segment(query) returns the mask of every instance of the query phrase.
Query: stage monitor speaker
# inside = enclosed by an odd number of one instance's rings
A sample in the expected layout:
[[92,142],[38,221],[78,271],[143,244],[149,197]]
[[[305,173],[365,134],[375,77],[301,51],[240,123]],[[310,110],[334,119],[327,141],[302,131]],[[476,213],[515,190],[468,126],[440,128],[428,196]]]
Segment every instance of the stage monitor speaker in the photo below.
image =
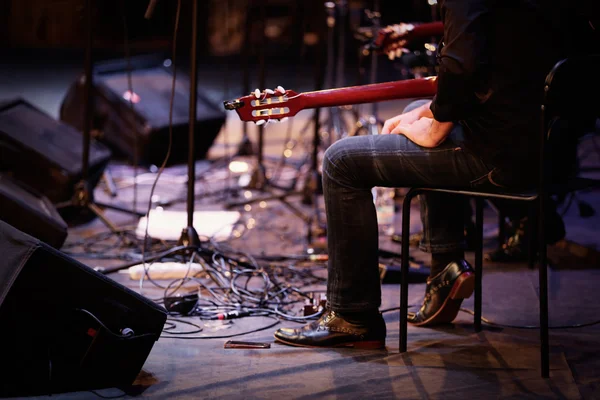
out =
[[63,244],[67,236],[68,227],[48,198],[23,184],[0,173],[0,220],[1,220],[32,236],[37,238],[55,248],[60,248]]
[[[10,171],[15,178],[45,195],[54,203],[65,201],[72,197],[76,183],[81,179],[83,139],[82,134],[69,125],[56,120],[31,104],[22,99],[15,99],[0,103],[0,169]],[[98,182],[111,156],[110,150],[96,141],[92,141],[90,146],[89,169],[89,184],[92,189]]]
[[[98,63],[94,67],[94,116],[93,129],[95,137],[107,144],[115,153],[123,155],[133,160],[137,148],[137,159],[144,164],[161,164],[165,157],[169,141],[169,115],[173,76],[170,62],[156,55],[134,57],[130,61],[133,94],[129,92],[128,77],[128,63],[124,60],[120,60]],[[190,81],[187,75],[178,72],[173,104],[173,138],[170,164],[187,161],[188,152],[189,102]],[[225,110],[213,103],[199,90],[197,101],[197,127],[195,141],[196,159],[204,158],[225,121]],[[84,79],[78,79],[70,88],[61,106],[60,119],[80,129],[83,125],[83,87]]]
[[154,344],[158,339],[166,321],[166,311],[155,303],[45,244],[5,223],[0,220],[0,253],[2,257],[0,273],[0,352],[2,359],[0,366],[0,397],[49,394],[98,389],[112,387],[126,388],[133,383],[143,366]]

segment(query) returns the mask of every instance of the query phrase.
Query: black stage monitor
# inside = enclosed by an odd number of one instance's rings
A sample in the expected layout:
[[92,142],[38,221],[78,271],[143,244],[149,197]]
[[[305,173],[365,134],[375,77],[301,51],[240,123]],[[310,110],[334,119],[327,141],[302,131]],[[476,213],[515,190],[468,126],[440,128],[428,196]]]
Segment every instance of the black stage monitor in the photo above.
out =
[[[81,179],[82,165],[83,134],[67,124],[56,120],[36,107],[22,99],[15,99],[0,103],[0,170],[10,171],[15,178],[43,194],[55,203],[69,200],[73,194],[76,183]],[[89,179],[88,183],[92,189],[99,180],[111,156],[109,149],[96,141],[92,141],[90,146]]]
[[116,387],[123,388],[132,384],[145,362],[166,321],[166,311],[152,301],[121,285],[53,248],[1,221],[0,222],[0,253],[2,257],[0,268],[0,370],[0,397],[48,394]]
[[67,236],[67,225],[57,211],[53,204],[43,195],[18,181],[11,179],[7,175],[0,174],[0,220],[1,220],[34,237],[56,248],[60,248],[63,244]]
[[[136,147],[138,159],[141,163],[161,164],[165,156],[169,140],[169,115],[173,76],[170,61],[158,56],[136,56],[130,60],[132,93],[129,88],[128,77],[128,64],[126,60],[120,60],[98,63],[94,67],[94,114],[93,127],[96,137],[108,145],[116,152],[133,160]],[[188,153],[189,102],[190,84],[189,78],[184,74],[178,72],[174,96],[173,111],[173,144],[169,163],[186,162]],[[196,159],[204,158],[225,121],[225,113],[223,109],[212,102],[199,90],[197,98],[197,125],[195,141]],[[78,79],[70,88],[61,106],[60,119],[79,129],[83,127],[83,79]]]

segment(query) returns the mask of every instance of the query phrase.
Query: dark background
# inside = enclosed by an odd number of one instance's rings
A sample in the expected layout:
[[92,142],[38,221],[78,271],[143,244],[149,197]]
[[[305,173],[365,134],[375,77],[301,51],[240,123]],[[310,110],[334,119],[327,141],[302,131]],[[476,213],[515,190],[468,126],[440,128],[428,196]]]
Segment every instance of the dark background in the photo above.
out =
[[[314,34],[322,36],[324,27],[324,1],[306,0],[199,0],[201,6],[199,49],[201,57],[222,57],[239,55],[243,45],[246,17],[251,20],[251,49],[254,54],[261,45],[268,54],[280,57],[306,56],[310,58],[310,49],[315,43]],[[80,51],[85,47],[84,0],[0,0],[0,45],[6,50],[68,50],[74,52]],[[143,18],[149,0],[93,0],[94,14],[94,46],[100,53],[112,56],[124,51],[125,24],[132,54],[171,51],[177,0],[159,0],[151,20]],[[435,10],[424,0],[384,0],[379,3],[384,24],[417,21],[430,21]],[[185,55],[189,50],[192,0],[183,0],[177,46],[178,54]],[[373,1],[351,0],[348,20],[353,28],[364,24],[364,9],[373,8]],[[260,36],[260,7],[263,3],[266,8],[267,19],[266,23],[267,43]],[[348,52],[355,52],[352,41],[348,39]]]

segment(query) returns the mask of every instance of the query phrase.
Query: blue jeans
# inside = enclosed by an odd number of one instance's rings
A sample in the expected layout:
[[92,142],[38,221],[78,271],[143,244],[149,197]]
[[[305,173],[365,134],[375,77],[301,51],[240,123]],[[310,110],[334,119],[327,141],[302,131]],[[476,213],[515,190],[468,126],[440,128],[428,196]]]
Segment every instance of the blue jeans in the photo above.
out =
[[[327,221],[328,249],[329,257],[327,295],[329,308],[341,312],[361,311],[379,308],[381,300],[381,291],[378,267],[378,226],[371,190],[374,186],[389,187],[414,187],[418,186],[455,187],[471,187],[490,183],[489,177],[494,168],[463,148],[462,129],[458,124],[442,144],[434,148],[423,148],[410,141],[404,136],[395,134],[358,136],[341,139],[330,146],[326,151],[323,163],[323,184]],[[451,252],[464,249],[464,210],[466,197],[439,193],[429,193],[421,196],[421,215],[424,231],[421,249],[433,253]],[[419,101],[410,104],[405,112],[423,103]]]

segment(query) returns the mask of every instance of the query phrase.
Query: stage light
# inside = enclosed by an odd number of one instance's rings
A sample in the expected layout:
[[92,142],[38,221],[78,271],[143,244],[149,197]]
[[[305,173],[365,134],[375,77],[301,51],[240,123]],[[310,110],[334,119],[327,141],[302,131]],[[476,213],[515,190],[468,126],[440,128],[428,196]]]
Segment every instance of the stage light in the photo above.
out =
[[139,103],[141,99],[139,95],[134,92],[128,90],[124,92],[123,97],[126,101],[130,101],[134,104],[135,104]]
[[247,163],[242,161],[231,161],[229,165],[229,169],[231,172],[238,173],[243,173],[248,171],[249,167]]
[[436,47],[435,45],[430,43],[426,43],[424,46],[426,49],[433,52],[434,51],[436,51]]

